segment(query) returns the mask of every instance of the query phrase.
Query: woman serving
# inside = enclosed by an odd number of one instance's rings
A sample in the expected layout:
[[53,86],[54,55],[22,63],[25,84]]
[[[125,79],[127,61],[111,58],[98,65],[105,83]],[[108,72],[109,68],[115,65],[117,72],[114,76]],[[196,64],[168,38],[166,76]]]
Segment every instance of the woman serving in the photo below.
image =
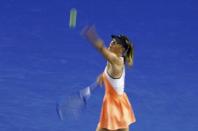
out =
[[104,47],[104,42],[98,37],[94,27],[92,26],[90,27],[86,27],[83,33],[83,34],[90,42],[104,57],[107,61],[107,64],[104,71],[101,75],[98,76],[97,81],[100,85],[104,84],[105,90],[105,94],[103,100],[101,112],[100,117],[96,131],[129,131],[129,125],[135,122],[136,121],[135,116],[127,95],[124,91],[125,87],[125,65],[132,66],[133,64],[133,59],[134,49],[131,42],[129,40],[126,36],[122,35],[112,35],[112,40],[108,48]]

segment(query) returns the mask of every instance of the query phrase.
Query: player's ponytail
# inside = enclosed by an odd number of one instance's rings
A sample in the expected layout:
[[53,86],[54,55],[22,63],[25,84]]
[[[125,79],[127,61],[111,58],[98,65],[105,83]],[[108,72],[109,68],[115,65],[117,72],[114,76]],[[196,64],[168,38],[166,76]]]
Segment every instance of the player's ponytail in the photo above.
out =
[[134,54],[134,47],[130,44],[128,44],[128,49],[126,51],[126,55],[124,56],[125,62],[130,68],[133,64]]
[[124,51],[122,55],[124,58],[124,63],[130,67],[133,65],[134,53],[134,47],[132,41],[129,40],[127,36],[123,35],[117,35],[119,36],[115,35],[110,36],[115,39],[119,44],[121,44],[124,49]]

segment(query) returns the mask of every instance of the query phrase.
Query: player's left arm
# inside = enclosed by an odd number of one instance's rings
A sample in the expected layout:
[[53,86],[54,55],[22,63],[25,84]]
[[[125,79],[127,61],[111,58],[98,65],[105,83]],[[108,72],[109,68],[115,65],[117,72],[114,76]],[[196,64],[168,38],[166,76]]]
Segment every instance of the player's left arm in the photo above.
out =
[[89,26],[85,28],[82,33],[83,33],[83,34],[92,45],[100,52],[107,61],[113,65],[120,65],[122,63],[119,58],[120,57],[118,57],[113,53],[107,49],[104,45],[104,43],[102,39],[98,36],[94,26]]

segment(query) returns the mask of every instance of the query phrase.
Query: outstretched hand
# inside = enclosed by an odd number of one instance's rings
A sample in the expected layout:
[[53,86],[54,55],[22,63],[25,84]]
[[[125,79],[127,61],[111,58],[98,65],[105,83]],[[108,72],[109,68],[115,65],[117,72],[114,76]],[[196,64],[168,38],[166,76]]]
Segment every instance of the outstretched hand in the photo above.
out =
[[88,26],[84,27],[84,28],[81,33],[88,41],[98,49],[101,49],[103,47],[103,43],[102,39],[100,39],[98,35],[94,26]]

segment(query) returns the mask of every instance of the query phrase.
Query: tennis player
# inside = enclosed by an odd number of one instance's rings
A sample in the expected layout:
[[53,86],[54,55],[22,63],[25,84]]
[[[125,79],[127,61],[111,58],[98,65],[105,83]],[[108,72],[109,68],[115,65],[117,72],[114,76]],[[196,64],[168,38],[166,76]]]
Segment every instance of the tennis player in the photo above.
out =
[[122,35],[112,35],[112,40],[108,48],[104,47],[104,42],[98,36],[94,27],[95,26],[88,26],[90,27],[86,27],[83,33],[84,35],[90,42],[104,57],[107,61],[107,64],[105,68],[103,73],[102,74],[98,76],[97,81],[100,85],[104,84],[105,90],[105,94],[103,100],[101,112],[99,122],[97,126],[96,131],[129,131],[129,126],[136,121],[132,106],[130,103],[126,93],[124,92],[125,84],[125,65],[132,66],[133,64],[134,49],[132,44],[126,36]]

